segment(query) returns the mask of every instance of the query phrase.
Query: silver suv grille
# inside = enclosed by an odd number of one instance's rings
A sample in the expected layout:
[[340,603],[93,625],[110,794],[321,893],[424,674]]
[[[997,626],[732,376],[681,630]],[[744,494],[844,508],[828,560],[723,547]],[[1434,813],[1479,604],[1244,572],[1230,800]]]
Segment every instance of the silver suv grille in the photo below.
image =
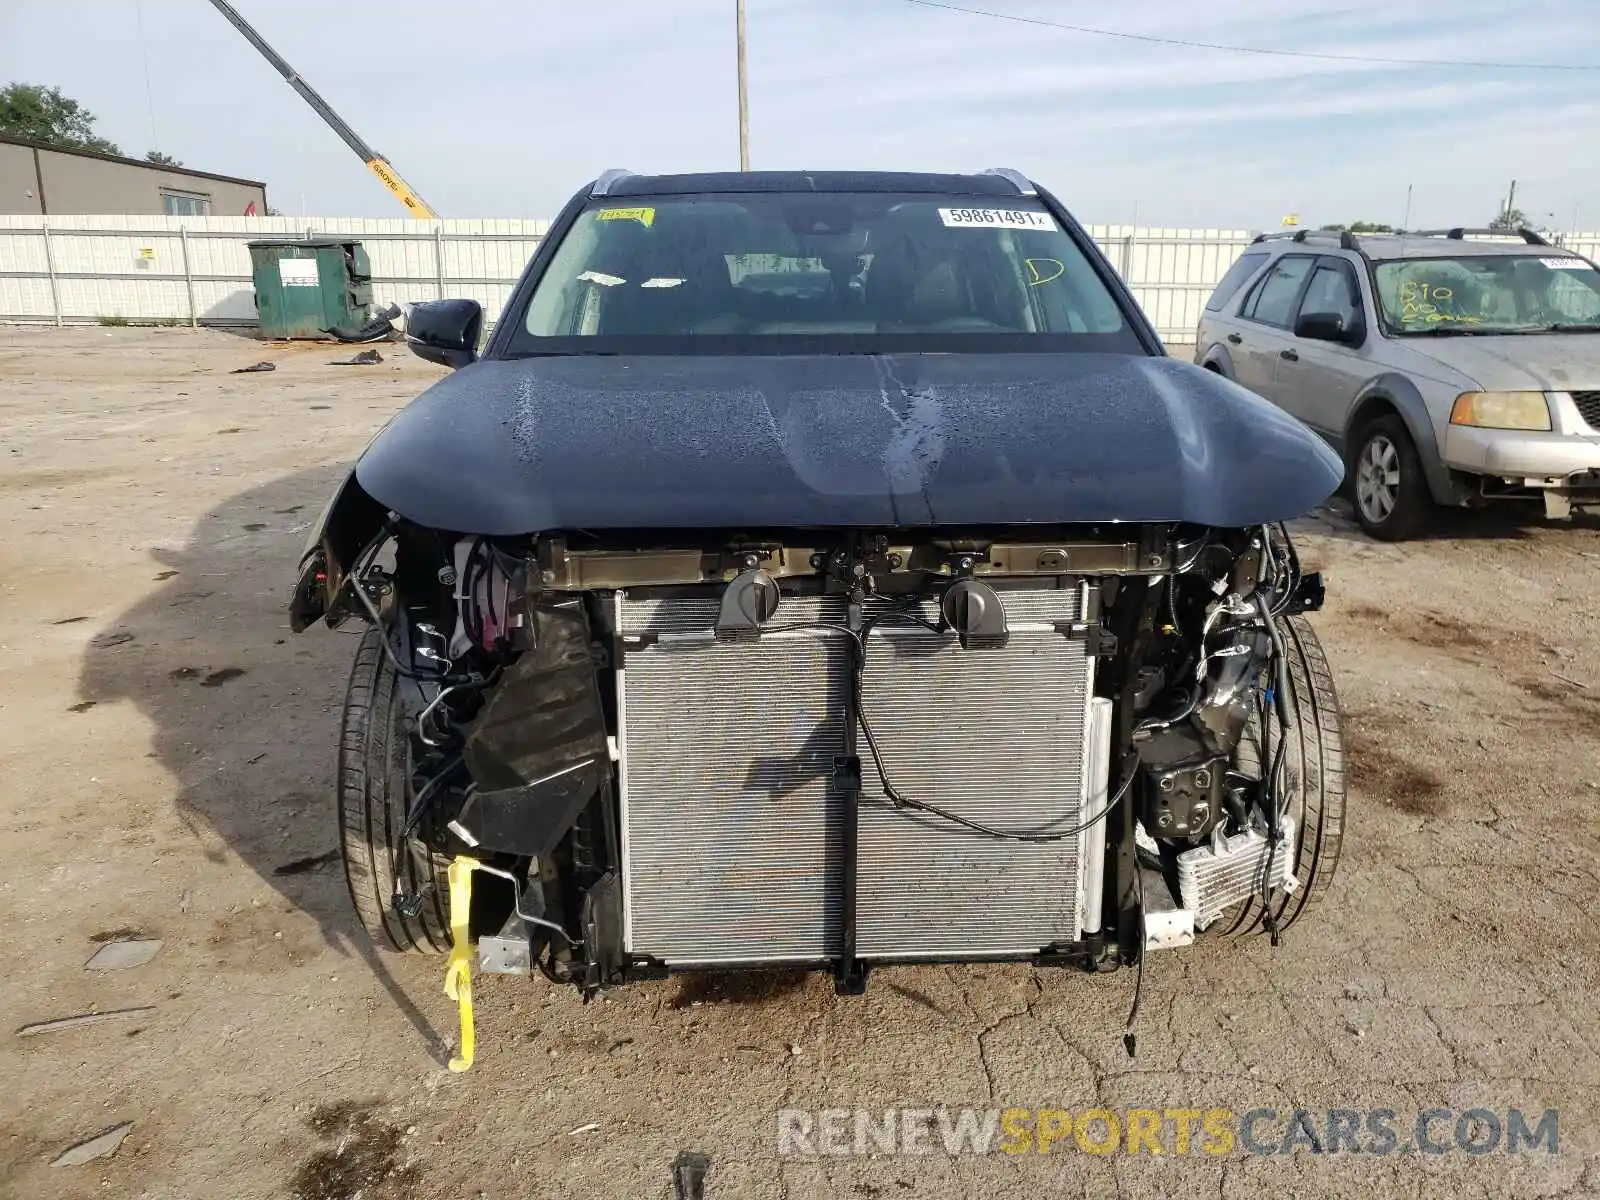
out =
[[1593,429],[1600,431],[1600,391],[1575,391],[1569,393],[1585,422]]

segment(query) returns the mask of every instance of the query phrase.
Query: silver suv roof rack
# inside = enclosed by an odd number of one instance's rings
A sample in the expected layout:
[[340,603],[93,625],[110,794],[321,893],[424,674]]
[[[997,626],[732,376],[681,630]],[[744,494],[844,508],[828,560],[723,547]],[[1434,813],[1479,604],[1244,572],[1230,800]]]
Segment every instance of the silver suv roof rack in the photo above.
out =
[[632,176],[634,173],[626,169],[616,168],[605,170],[593,184],[590,193],[591,197],[600,197],[608,195],[613,184],[622,179]]
[[1520,236],[1527,244],[1545,246],[1551,245],[1540,233],[1527,228],[1505,229],[1454,227],[1449,229],[1433,230],[1398,231],[1409,237],[1443,237],[1454,240],[1461,240],[1470,235]]
[[1336,242],[1341,249],[1350,250],[1358,249],[1355,236],[1344,230],[1323,230],[1299,229],[1292,232],[1260,233],[1252,240],[1252,244],[1260,243],[1265,241],[1286,239],[1298,243],[1305,243],[1314,238],[1319,240]]
[[982,173],[988,175],[995,175],[1011,183],[1018,190],[1019,194],[1026,196],[1033,196],[1037,194],[1036,188],[1022,172],[1013,168],[1003,167],[986,168]]

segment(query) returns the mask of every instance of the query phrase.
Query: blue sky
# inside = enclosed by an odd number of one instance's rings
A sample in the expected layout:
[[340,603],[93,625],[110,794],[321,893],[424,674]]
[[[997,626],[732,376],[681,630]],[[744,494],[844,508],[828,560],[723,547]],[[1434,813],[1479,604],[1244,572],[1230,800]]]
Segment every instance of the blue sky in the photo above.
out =
[[[1413,225],[1487,221],[1514,177],[1520,208],[1556,228],[1600,226],[1600,72],[1385,66],[1160,47],[918,7],[901,0],[748,0],[752,163],[755,167],[969,168],[1015,165],[1052,187],[1084,221],[1165,225],[1270,227],[1291,211],[1306,221],[1402,220],[1408,184],[1414,184]],[[579,184],[609,165],[654,172],[737,166],[734,0],[614,0],[580,3],[522,0],[401,0],[339,6],[322,0],[234,0],[236,6],[444,216],[551,216]],[[56,84],[100,116],[100,131],[135,155],[156,144],[194,167],[266,180],[274,207],[317,215],[400,215],[400,207],[206,0],[141,0],[156,130],[153,134],[134,0],[0,0],[0,79]],[[1115,6],[1081,0],[972,0],[972,7],[1171,37],[1388,57],[1600,64],[1598,0],[1559,0],[1508,7],[1500,0],[1454,0],[1446,6],[1360,0],[1140,0]]]

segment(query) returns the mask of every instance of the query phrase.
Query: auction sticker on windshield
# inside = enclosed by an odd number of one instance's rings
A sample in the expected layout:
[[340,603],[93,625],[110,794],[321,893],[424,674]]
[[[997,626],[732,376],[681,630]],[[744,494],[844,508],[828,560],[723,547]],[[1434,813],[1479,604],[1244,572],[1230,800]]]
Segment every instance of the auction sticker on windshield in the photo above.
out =
[[1540,258],[1541,264],[1550,269],[1557,270],[1585,270],[1589,268],[1589,264],[1581,258]]
[[948,227],[966,227],[1034,230],[1053,230],[1058,227],[1048,213],[1026,210],[963,208],[939,208],[938,212],[944,225]]

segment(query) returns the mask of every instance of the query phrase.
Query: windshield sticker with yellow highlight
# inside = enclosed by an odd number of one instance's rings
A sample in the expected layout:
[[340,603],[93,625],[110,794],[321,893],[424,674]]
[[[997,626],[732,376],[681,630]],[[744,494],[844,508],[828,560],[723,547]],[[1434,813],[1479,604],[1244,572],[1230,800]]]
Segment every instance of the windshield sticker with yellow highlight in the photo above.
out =
[[648,228],[653,225],[656,211],[654,207],[630,207],[624,208],[602,209],[596,215],[596,220],[604,221],[613,220],[629,220],[636,221]]

